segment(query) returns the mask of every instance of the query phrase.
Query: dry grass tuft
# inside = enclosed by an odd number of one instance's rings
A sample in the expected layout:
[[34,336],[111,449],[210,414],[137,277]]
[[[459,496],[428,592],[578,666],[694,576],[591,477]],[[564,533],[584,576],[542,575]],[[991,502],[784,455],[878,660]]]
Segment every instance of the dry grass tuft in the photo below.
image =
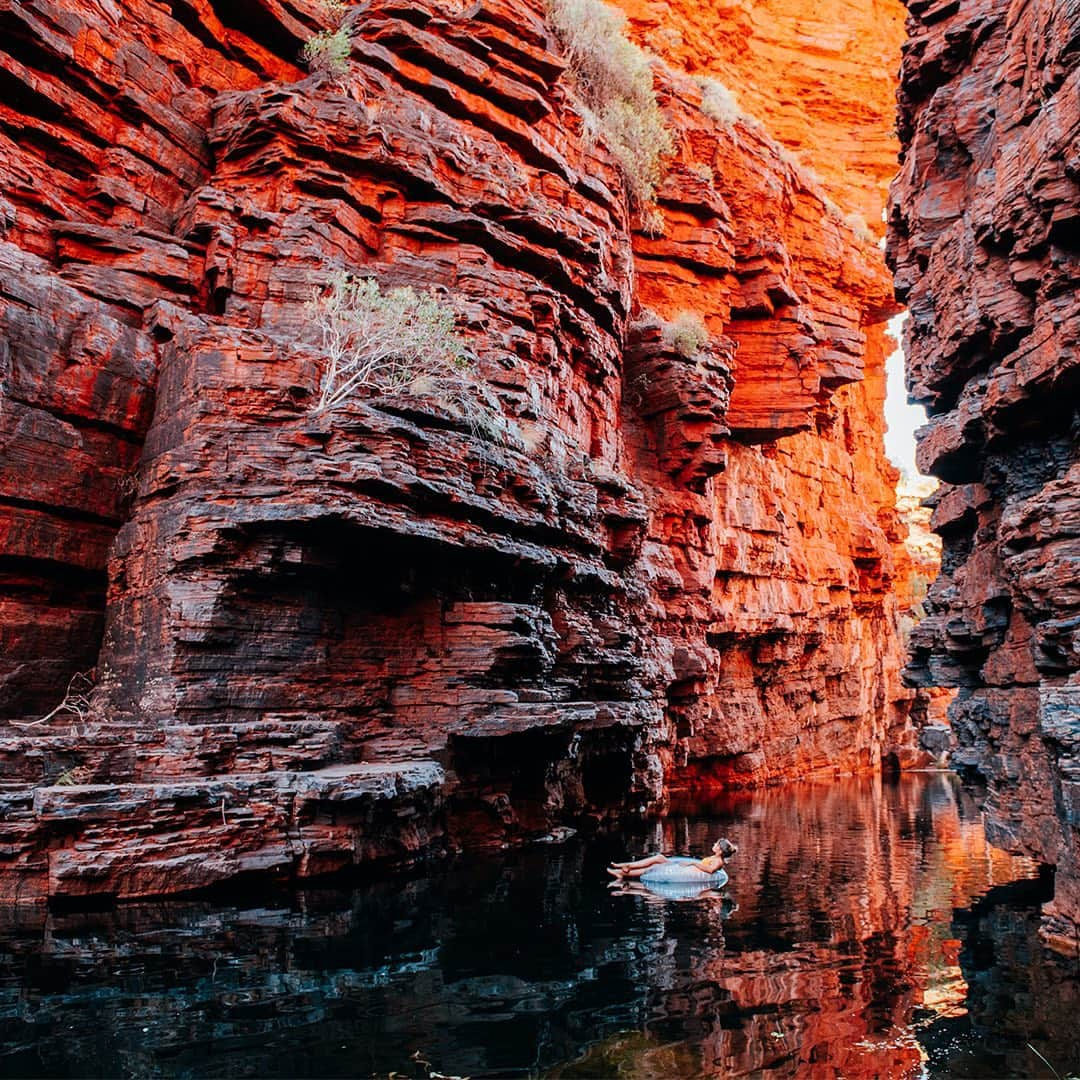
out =
[[605,140],[620,166],[632,204],[639,210],[651,205],[663,175],[663,158],[671,154],[674,146],[655,96],[651,64],[648,55],[625,37],[625,17],[600,0],[550,0],[550,16],[567,56],[571,81],[582,102],[587,128]]
[[701,111],[711,119],[727,127],[733,126],[742,115],[735,96],[723,83],[713,78],[703,77],[697,79],[702,93]]
[[701,352],[710,339],[710,334],[701,315],[692,311],[682,311],[676,315],[674,319],[664,325],[664,337],[667,344],[683,357],[692,358]]

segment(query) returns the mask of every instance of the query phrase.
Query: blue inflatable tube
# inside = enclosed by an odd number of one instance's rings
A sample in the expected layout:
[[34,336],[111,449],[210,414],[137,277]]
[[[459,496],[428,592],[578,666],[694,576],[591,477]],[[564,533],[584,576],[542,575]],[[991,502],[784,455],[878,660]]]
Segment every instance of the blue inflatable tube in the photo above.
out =
[[638,880],[650,886],[671,884],[704,886],[714,888],[722,887],[728,880],[728,876],[722,868],[709,875],[692,864],[699,860],[688,857],[673,857],[658,865],[650,868],[640,875]]
[[[719,895],[720,891],[727,880],[726,875],[722,873],[711,876],[704,884],[671,882],[663,883],[644,883],[638,887],[640,891],[653,897],[667,901],[684,901],[695,900],[701,897]],[[719,881],[713,882],[713,877],[719,877]]]

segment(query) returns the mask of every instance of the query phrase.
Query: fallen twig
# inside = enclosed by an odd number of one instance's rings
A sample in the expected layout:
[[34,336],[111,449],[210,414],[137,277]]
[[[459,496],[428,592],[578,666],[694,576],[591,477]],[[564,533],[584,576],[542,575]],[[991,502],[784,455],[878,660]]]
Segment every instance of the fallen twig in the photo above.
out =
[[71,676],[65,696],[60,703],[44,716],[36,720],[28,722],[11,721],[11,726],[26,729],[39,726],[46,723],[62,713],[75,714],[80,721],[86,721],[91,705],[89,694],[94,688],[93,670],[85,672],[77,672]]

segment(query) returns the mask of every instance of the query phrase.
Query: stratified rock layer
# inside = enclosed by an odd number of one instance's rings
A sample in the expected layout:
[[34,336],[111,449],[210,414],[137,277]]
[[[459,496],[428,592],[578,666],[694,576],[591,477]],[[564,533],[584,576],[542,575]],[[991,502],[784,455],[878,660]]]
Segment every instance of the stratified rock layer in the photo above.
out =
[[[896,584],[901,610],[901,636],[906,645],[910,642],[912,632],[927,615],[926,596],[941,567],[942,540],[931,528],[933,496],[940,484],[933,477],[903,475],[897,486],[897,510],[909,530],[905,545],[907,557],[898,568]],[[948,707],[957,695],[955,689],[932,685],[919,688],[912,703],[912,725],[919,733],[920,747],[932,757],[934,762],[943,767],[949,763],[955,745],[948,719]]]
[[1056,897],[1046,925],[1052,939],[1075,948],[1080,918],[1080,551],[1080,414],[1076,411],[1080,376],[1077,234],[1080,210],[1077,162],[1080,109],[1080,7],[1048,0],[1008,5],[972,0],[943,4],[911,0],[900,103],[904,159],[891,213],[891,251],[899,293],[909,304],[908,381],[912,396],[927,405],[931,420],[920,434],[919,465],[947,482],[937,495],[932,526],[944,537],[943,573],[930,591],[929,617],[914,632],[913,679],[960,688],[950,716],[961,747],[955,758],[991,783],[990,809],[998,842],[1025,848],[1058,868]]
[[[312,875],[446,845],[501,841],[575,822],[662,805],[665,778],[743,784],[872,766],[910,742],[890,584],[902,540],[880,443],[884,321],[895,308],[881,260],[760,128],[707,119],[692,80],[658,70],[658,92],[679,146],[659,196],[663,235],[633,235],[620,175],[605,146],[586,139],[542,5],[487,0],[466,10],[429,0],[348,7],[353,56],[342,80],[308,76],[293,63],[304,41],[337,15],[330,7],[266,2],[239,19],[224,5],[114,8],[37,0],[0,5],[4,216],[0,260],[3,632],[3,739],[2,895],[146,894],[190,889],[249,871]],[[340,270],[435,290],[454,310],[510,431],[497,445],[434,399],[411,395],[354,401],[319,415],[312,408],[324,362],[306,304]],[[687,309],[705,317],[712,340],[693,358],[674,350],[661,322]],[[97,664],[91,714],[64,712],[27,729],[61,700],[72,672]]]
[[896,171],[897,137],[894,124],[896,75],[905,34],[903,0],[721,0],[707,4],[694,0],[616,0],[631,21],[637,38],[659,55],[696,76],[719,79],[734,97],[739,109],[763,122],[770,134],[818,175],[829,197],[847,213],[860,216],[862,226],[880,237],[888,186]]

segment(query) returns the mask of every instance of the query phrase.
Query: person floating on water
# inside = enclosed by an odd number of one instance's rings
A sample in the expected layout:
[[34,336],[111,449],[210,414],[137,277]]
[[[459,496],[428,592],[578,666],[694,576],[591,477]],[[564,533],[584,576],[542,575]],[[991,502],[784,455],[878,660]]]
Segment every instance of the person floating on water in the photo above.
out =
[[725,860],[734,856],[738,850],[737,846],[725,837],[714,842],[711,855],[699,860],[684,858],[673,858],[657,853],[636,861],[621,863],[613,863],[606,869],[618,881],[639,878],[658,882],[679,880],[684,882],[698,878],[704,880],[722,870],[725,865]]

